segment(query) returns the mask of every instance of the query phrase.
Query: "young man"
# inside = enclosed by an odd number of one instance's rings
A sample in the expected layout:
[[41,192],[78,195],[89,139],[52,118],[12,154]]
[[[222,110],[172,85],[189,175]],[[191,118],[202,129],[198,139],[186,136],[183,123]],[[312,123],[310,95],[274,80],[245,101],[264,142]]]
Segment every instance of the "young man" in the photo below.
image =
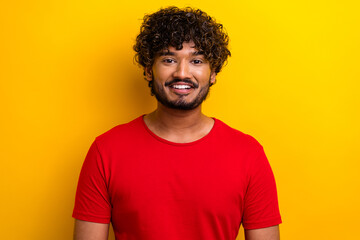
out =
[[112,222],[116,240],[235,240],[241,223],[244,227],[246,240],[279,240],[278,226],[281,222],[278,206],[275,182],[272,172],[261,145],[250,136],[231,128],[219,120],[205,116],[201,110],[201,105],[216,77],[230,53],[228,49],[228,37],[220,25],[202,11],[189,8],[181,9],[170,7],[144,17],[144,21],[134,47],[137,61],[144,69],[144,75],[158,102],[157,109],[153,112],[116,127],[96,138],[89,151],[80,174],[73,216],[76,220],[75,229],[75,240],[86,239],[107,240],[109,223]]

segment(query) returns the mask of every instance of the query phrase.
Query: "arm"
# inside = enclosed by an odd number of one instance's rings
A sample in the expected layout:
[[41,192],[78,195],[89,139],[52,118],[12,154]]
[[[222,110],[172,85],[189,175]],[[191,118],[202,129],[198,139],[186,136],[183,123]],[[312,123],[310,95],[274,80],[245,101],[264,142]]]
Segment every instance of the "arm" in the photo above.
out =
[[98,149],[96,142],[94,141],[89,150],[82,167],[79,178],[76,195],[74,210],[72,215],[75,219],[74,236],[74,240],[108,240],[109,226],[111,216],[111,208],[110,199],[106,183],[107,179],[103,160]]
[[74,236],[74,240],[107,240],[108,238],[109,228],[109,224],[97,223],[79,220],[76,219],[75,221]]
[[265,228],[244,230],[245,234],[245,240],[278,240],[280,239],[279,234],[279,226],[277,225],[275,226]]

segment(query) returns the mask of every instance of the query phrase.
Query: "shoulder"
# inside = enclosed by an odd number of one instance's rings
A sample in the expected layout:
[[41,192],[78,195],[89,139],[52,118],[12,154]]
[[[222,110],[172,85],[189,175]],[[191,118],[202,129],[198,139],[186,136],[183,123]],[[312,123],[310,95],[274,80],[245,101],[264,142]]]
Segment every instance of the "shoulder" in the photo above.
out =
[[124,143],[128,141],[132,141],[130,140],[139,137],[137,136],[143,132],[143,123],[142,119],[143,115],[127,123],[117,125],[104,133],[96,137],[95,141],[98,145],[105,146],[118,145]]
[[236,147],[237,147],[254,150],[262,149],[262,145],[252,136],[241,131],[231,127],[222,121],[218,119],[214,119],[217,126],[217,130],[216,132],[217,138],[222,139],[228,144],[230,144]]

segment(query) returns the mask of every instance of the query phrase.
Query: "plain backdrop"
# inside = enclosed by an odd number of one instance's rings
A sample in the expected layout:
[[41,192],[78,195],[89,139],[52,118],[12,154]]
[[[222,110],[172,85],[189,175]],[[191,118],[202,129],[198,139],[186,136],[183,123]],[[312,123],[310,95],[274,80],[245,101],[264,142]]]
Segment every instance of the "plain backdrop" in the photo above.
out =
[[219,75],[203,108],[206,114],[220,119],[229,125],[253,136],[263,145],[275,174],[283,223],[280,227],[281,239],[302,240],[320,240],[354,239],[358,234],[360,207],[360,149],[359,145],[360,129],[360,83],[359,57],[360,53],[360,8],[357,0],[268,0],[178,1],[52,0],[2,1],[0,9],[0,137],[0,230],[2,239],[13,240],[63,240],[72,238],[73,225],[72,212],[77,181],[81,166],[88,149],[96,136],[119,124],[127,122],[142,114],[151,112],[157,106],[142,75],[142,70],[133,61],[133,46],[143,15],[170,5],[198,7],[202,9],[224,25],[229,35],[232,55],[227,65]]

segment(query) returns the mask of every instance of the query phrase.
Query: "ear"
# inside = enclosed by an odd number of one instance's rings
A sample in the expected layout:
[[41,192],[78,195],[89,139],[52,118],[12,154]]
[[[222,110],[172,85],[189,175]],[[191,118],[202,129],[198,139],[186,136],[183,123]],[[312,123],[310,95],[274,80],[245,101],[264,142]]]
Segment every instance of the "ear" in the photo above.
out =
[[145,67],[144,70],[146,80],[150,82],[151,80],[152,82],[153,77],[152,68],[150,67]]
[[213,84],[216,82],[216,75],[215,71],[212,71],[210,77],[210,83]]

